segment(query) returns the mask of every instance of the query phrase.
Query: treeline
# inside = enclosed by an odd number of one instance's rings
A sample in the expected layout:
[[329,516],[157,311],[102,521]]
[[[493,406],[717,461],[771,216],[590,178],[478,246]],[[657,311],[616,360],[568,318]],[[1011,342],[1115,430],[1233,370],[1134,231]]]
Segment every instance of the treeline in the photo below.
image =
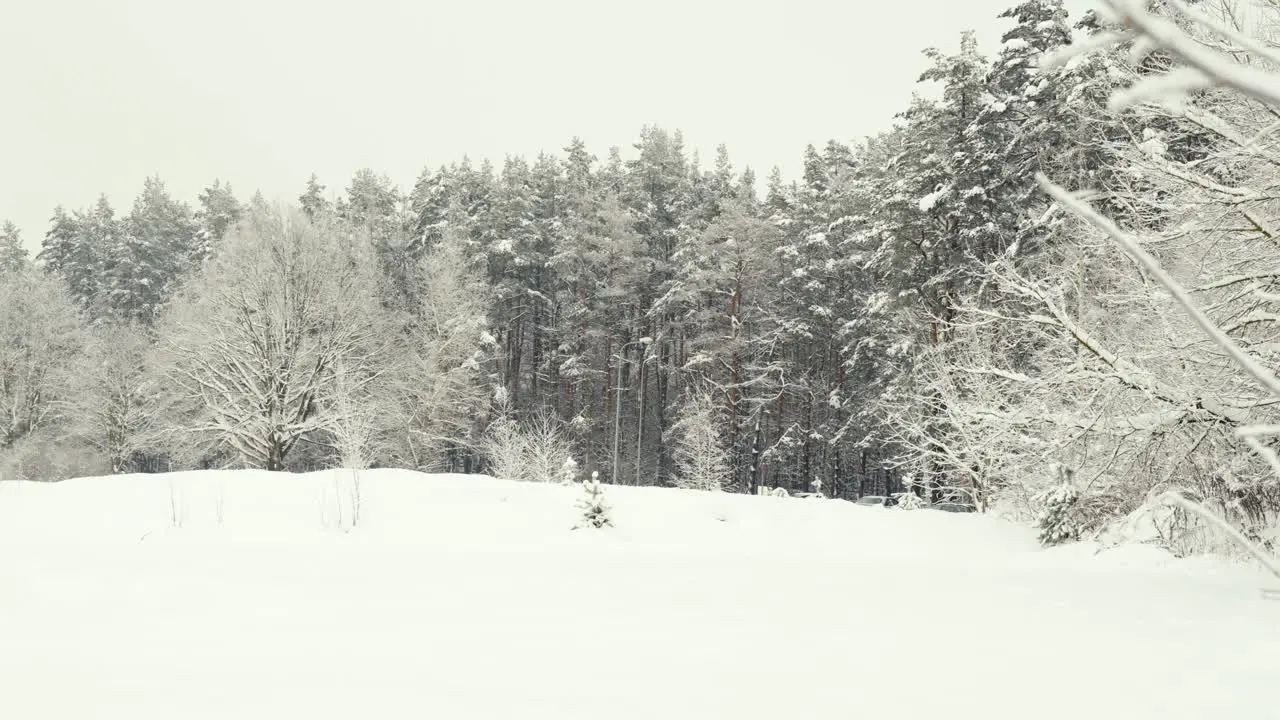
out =
[[[916,97],[891,130],[851,147],[834,141],[804,150],[803,177],[787,183],[775,169],[759,195],[753,170],[735,168],[724,146],[708,164],[686,148],[681,133],[645,127],[626,160],[618,147],[599,157],[575,139],[560,154],[428,168],[408,190],[369,169],[355,174],[333,204],[318,177],[301,189],[297,215],[281,214],[257,197],[242,205],[227,186],[214,183],[191,209],[150,179],[128,215],[119,219],[105,199],[82,211],[56,210],[35,270],[24,267],[17,242],[0,240],[0,258],[12,273],[52,298],[0,311],[11,326],[66,305],[46,328],[86,326],[91,336],[130,328],[140,349],[167,348],[195,364],[210,336],[190,314],[242,304],[240,315],[217,321],[228,338],[262,312],[218,289],[264,264],[278,263],[278,275],[260,279],[263,299],[298,267],[301,246],[374,270],[336,292],[349,305],[377,301],[354,315],[381,334],[360,348],[353,376],[341,381],[343,351],[326,357],[303,421],[271,430],[289,445],[248,450],[229,440],[179,454],[163,443],[111,461],[118,472],[154,455],[279,467],[321,466],[337,461],[336,397],[370,392],[363,462],[464,471],[482,470],[493,426],[550,428],[568,443],[582,470],[627,483],[674,485],[695,446],[724,488],[751,492],[760,485],[848,496],[887,489],[884,469],[925,495],[961,494],[969,501],[1036,517],[1056,502],[1054,514],[1087,533],[1140,510],[1153,486],[1187,486],[1247,527],[1265,527],[1280,503],[1262,464],[1234,452],[1233,428],[1271,407],[1242,390],[1211,351],[1194,345],[1167,313],[1167,298],[1097,234],[1043,194],[1035,173],[1082,191],[1121,225],[1145,236],[1256,353],[1271,353],[1268,285],[1275,259],[1264,188],[1273,172],[1268,109],[1246,99],[1206,90],[1177,103],[1111,101],[1134,80],[1173,70],[1173,58],[1121,45],[1051,66],[1042,61],[1065,46],[1118,28],[1091,13],[1073,24],[1058,0],[1025,0],[1002,15],[1011,24],[995,54],[984,55],[968,32],[954,53],[926,50],[937,98]],[[9,414],[0,449],[11,456],[38,431],[83,417],[80,386],[26,378],[0,386]],[[56,336],[8,342],[7,379],[59,345]],[[220,437],[190,406],[192,436]],[[316,399],[344,381],[358,389]],[[1193,32],[1187,18],[1157,8]],[[710,426],[716,441],[690,434]]]

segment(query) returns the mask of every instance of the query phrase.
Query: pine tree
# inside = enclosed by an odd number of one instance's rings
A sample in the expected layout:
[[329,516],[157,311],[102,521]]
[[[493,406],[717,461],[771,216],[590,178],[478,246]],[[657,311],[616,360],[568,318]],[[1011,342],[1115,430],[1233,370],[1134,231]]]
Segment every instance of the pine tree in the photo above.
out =
[[272,204],[268,202],[260,188],[254,192],[246,206],[245,215],[247,217],[256,214],[270,213],[274,211]]
[[401,201],[400,193],[388,177],[366,168],[356,172],[346,190],[346,195],[340,206],[339,213],[345,220],[368,231],[376,246],[395,242],[403,226],[400,213]]
[[438,170],[424,169],[415,183],[408,200],[410,218],[409,225],[409,249],[417,258],[441,241],[447,222],[449,209],[454,197],[453,179],[449,168],[441,166]]
[[[970,176],[985,176],[983,187],[988,201],[980,211],[994,225],[992,233],[1007,237],[1002,246],[1016,241],[1024,253],[1048,238],[1042,230],[1025,221],[1028,214],[1040,214],[1048,206],[1033,178],[1040,171],[1069,184],[1108,182],[1095,174],[1116,162],[1105,150],[1107,137],[1115,138],[1124,129],[1095,122],[1108,114],[1103,112],[1109,90],[1114,85],[1096,59],[1085,60],[1069,68],[1042,69],[1039,59],[1072,41],[1068,15],[1061,0],[1024,0],[1000,15],[1017,23],[1003,35],[1001,50],[990,68],[986,82],[990,96],[977,122],[983,132],[970,132],[967,142],[972,147],[964,173]],[[1004,249],[993,245],[992,252]]]
[[95,209],[81,212],[69,212],[62,206],[56,207],[37,259],[47,271],[63,279],[66,283],[73,299],[82,309],[90,307],[98,296],[104,246],[95,243],[91,235],[89,226],[94,225],[100,230],[114,221],[114,214],[106,197],[101,196]]
[[100,235],[96,242],[107,251],[103,266],[103,300],[116,316],[127,320],[148,323],[154,320],[176,286],[200,265],[204,258],[204,245],[195,215],[189,206],[172,198],[160,178],[150,177],[145,180],[142,193],[135,201],[129,216],[117,227],[108,228],[109,217],[99,221]]
[[29,265],[29,254],[24,246],[18,229],[14,223],[7,221],[0,225],[0,274],[13,273],[21,271]]
[[320,183],[317,176],[314,172],[308,179],[305,189],[298,199],[301,209],[308,218],[313,220],[328,210],[330,204],[323,194],[325,186]]
[[199,247],[198,254],[201,260],[209,256],[217,244],[225,237],[227,233],[243,216],[244,210],[229,184],[224,184],[216,179],[213,184],[202,191],[199,197],[200,208],[196,213],[195,218],[199,228]]
[[735,199],[740,207],[742,207],[752,214],[758,214],[760,201],[757,192],[756,184],[757,180],[754,171],[748,166],[743,170],[735,191]]
[[766,215],[775,221],[784,219],[788,216],[792,199],[784,182],[780,167],[774,166],[771,170],[767,179],[767,194],[764,202]]
[[623,197],[644,247],[641,257],[648,271],[639,284],[616,332],[616,348],[639,350],[636,342],[642,337],[652,337],[655,341],[643,352],[651,361],[638,366],[647,369],[636,378],[644,384],[628,396],[636,398],[634,416],[645,412],[643,423],[657,443],[655,480],[664,484],[672,471],[672,449],[666,444],[672,401],[679,396],[682,330],[675,323],[678,307],[670,302],[659,304],[664,299],[677,300],[684,295],[676,269],[676,252],[682,243],[707,227],[705,217],[694,204],[695,190],[690,159],[686,153],[682,134],[651,126],[644,128],[636,146],[638,157],[626,163],[626,179]]

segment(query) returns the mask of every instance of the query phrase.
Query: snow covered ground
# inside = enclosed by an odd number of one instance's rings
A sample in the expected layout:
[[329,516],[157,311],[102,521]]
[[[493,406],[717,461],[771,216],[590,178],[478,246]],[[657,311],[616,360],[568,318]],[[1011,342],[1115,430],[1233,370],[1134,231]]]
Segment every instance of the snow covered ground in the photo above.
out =
[[1029,530],[986,517],[853,506],[845,502],[715,495],[655,489],[607,488],[617,528],[571,532],[577,488],[526,485],[477,477],[379,471],[364,474],[358,523],[352,530],[350,475],[220,472],[86,479],[54,485],[0,484],[0,718],[252,719],[403,718],[459,719],[888,718],[1280,719],[1280,603],[1260,598],[1268,579],[1254,569],[1213,560],[1177,561],[1155,550],[1129,547],[1096,555],[1088,545],[1042,551]]

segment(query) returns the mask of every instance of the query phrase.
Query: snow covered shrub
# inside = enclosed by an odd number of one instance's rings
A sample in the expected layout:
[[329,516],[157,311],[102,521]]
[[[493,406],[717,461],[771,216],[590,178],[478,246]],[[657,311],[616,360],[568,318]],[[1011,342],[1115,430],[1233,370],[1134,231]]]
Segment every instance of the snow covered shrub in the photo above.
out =
[[1050,546],[1078,540],[1083,532],[1073,516],[1080,497],[1078,491],[1069,485],[1065,484],[1053,490],[1046,499],[1046,508],[1042,513],[1038,523],[1040,531],[1039,540],[1043,545]]
[[899,493],[892,494],[897,503],[896,507],[902,510],[916,510],[924,507],[924,500],[910,490]]
[[46,427],[27,435],[0,452],[0,477],[37,482],[53,482],[81,477],[101,476],[111,474],[111,465],[96,449],[80,440],[60,433],[56,427]]
[[598,472],[593,472],[591,479],[583,484],[583,494],[578,501],[577,506],[582,514],[581,521],[573,529],[579,529],[589,527],[599,529],[613,524],[609,516],[609,508],[605,500],[603,488],[598,478]]
[[562,467],[562,476],[561,480],[562,484],[571,485],[577,483],[578,469],[578,464],[572,457],[568,457]]
[[1079,540],[1083,531],[1079,518],[1078,508],[1080,500],[1080,494],[1073,482],[1073,473],[1068,469],[1061,466],[1055,466],[1055,473],[1059,481],[1057,486],[1048,492],[1043,501],[1044,508],[1037,523],[1040,531],[1039,539],[1042,544],[1048,546]]
[[523,460],[525,453],[525,440],[516,422],[509,418],[503,417],[492,423],[486,431],[482,446],[487,463],[488,474],[494,477],[504,479],[521,479],[523,471]]
[[556,484],[564,479],[568,462],[572,459],[572,444],[555,419],[546,415],[539,415],[520,424],[509,418],[502,418],[492,423],[486,433],[482,448],[488,461],[489,474],[499,478]]
[[[1144,148],[1162,172],[1149,175],[1179,180],[1158,202],[1164,208],[1178,208],[1158,224],[1128,231],[1084,198],[1039,173],[1036,180],[1052,200],[1114,243],[1132,259],[1148,284],[1161,286],[1163,297],[1182,309],[1183,328],[1171,328],[1163,372],[1151,372],[1126,356],[1153,357],[1151,350],[1125,354],[1090,352],[1107,361],[1116,377],[1150,397],[1165,397],[1166,410],[1143,424],[1180,428],[1190,425],[1191,409],[1210,422],[1182,457],[1194,459],[1203,441],[1225,441],[1224,431],[1253,450],[1255,459],[1232,463],[1248,471],[1247,480],[1236,479],[1220,507],[1245,510],[1247,525],[1266,527],[1280,511],[1280,459],[1273,442],[1278,427],[1272,407],[1280,396],[1280,378],[1274,370],[1274,290],[1254,280],[1270,266],[1266,259],[1274,246],[1275,232],[1269,225],[1275,209],[1271,195],[1253,188],[1274,185],[1274,150],[1258,150],[1253,136],[1272,130],[1280,89],[1268,44],[1245,34],[1233,10],[1222,4],[1226,17],[1198,13],[1182,3],[1162,3],[1156,8],[1135,0],[1103,0],[1116,29],[1043,59],[1039,66],[1048,72],[1068,65],[1081,55],[1132,41],[1132,57],[1139,61],[1156,52],[1168,53],[1176,69],[1167,74],[1150,73],[1111,95],[1111,110],[1127,110],[1155,104],[1189,118],[1194,112],[1211,119],[1196,122],[1221,138],[1220,152],[1234,157],[1229,176],[1213,177],[1214,162],[1179,162],[1160,147]],[[1175,490],[1159,499],[1210,523],[1280,579],[1280,564],[1224,518]],[[1191,246],[1191,258],[1169,257],[1166,245]],[[1156,325],[1170,313],[1151,312],[1143,319]],[[1219,103],[1206,113],[1191,104],[1206,101]],[[1196,332],[1204,340],[1191,342],[1186,331]],[[1084,347],[1089,334],[1073,332]],[[1152,229],[1166,231],[1154,238]]]
[[555,483],[563,479],[566,460],[571,460],[573,449],[568,437],[557,420],[550,415],[539,414],[524,423],[520,429],[525,439],[523,445],[525,450],[523,479],[535,482]]

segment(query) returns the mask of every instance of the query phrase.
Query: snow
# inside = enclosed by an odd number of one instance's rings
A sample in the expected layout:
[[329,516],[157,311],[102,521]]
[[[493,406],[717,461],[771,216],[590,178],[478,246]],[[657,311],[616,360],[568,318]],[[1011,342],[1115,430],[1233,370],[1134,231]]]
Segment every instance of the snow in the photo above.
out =
[[1280,604],[1260,597],[1267,579],[1258,570],[1213,559],[1180,561],[1150,547],[1040,549],[1033,530],[984,516],[860,507],[845,502],[606,487],[614,528],[573,530],[581,487],[522,484],[481,477],[368,470],[359,476],[359,520],[351,526],[356,477],[348,471],[293,475],[241,471],[83,479],[55,485],[0,483],[0,715],[27,720],[70,717],[197,718],[629,718],[1094,718],[1276,718],[1275,659],[1280,647]]
[[932,210],[947,192],[949,188],[945,186],[939,186],[935,191],[928,194],[918,200],[917,205],[921,212],[927,212]]

